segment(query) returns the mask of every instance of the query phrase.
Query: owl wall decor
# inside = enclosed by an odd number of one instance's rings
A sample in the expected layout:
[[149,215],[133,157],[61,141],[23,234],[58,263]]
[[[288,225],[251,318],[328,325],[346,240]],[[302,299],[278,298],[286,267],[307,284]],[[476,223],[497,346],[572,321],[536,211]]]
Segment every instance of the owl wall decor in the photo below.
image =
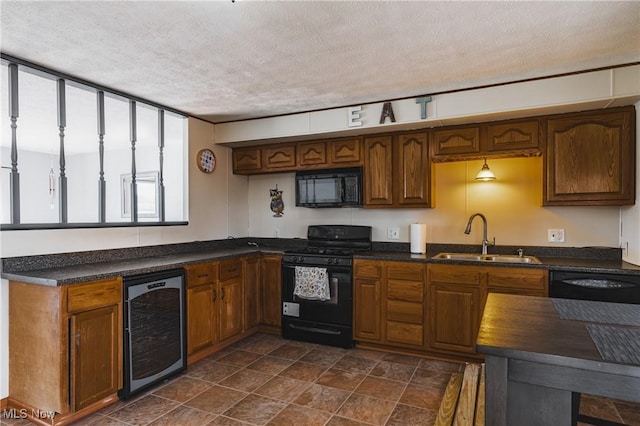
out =
[[283,191],[278,189],[277,184],[275,189],[270,189],[270,198],[271,196],[270,208],[274,213],[273,217],[282,217],[284,208],[284,203],[282,199],[282,195]]

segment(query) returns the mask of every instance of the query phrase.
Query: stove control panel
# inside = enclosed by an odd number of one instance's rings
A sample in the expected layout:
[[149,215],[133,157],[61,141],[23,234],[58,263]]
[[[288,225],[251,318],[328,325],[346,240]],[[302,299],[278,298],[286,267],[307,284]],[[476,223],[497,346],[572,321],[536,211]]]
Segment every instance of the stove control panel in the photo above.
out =
[[307,255],[289,254],[285,254],[282,259],[283,263],[301,266],[305,265],[314,266],[345,266],[350,267],[352,264],[352,257],[337,257],[318,255]]

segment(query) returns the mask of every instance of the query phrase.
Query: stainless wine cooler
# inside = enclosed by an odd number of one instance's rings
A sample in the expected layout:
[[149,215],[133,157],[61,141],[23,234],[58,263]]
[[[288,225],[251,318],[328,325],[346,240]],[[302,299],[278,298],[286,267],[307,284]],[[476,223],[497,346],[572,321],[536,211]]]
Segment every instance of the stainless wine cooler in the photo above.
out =
[[124,371],[124,387],[120,396],[125,399],[144,389],[186,369],[186,317],[185,312],[186,302],[183,269],[173,269],[161,272],[125,277],[124,282],[125,303],[124,314],[124,338],[125,342]]

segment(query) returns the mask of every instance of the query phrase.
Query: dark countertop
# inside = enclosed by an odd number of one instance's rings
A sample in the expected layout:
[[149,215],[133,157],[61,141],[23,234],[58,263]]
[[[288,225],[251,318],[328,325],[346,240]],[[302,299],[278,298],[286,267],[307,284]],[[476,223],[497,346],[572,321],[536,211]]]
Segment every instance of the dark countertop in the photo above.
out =
[[587,329],[587,323],[581,321],[562,319],[552,303],[553,299],[547,298],[489,293],[477,340],[477,348],[480,353],[502,357],[589,370],[640,377],[640,366],[622,364],[604,360],[600,354]]
[[2,272],[2,278],[29,283],[50,286],[57,286],[78,283],[119,276],[128,276],[182,267],[187,265],[231,258],[256,253],[272,252],[281,253],[281,251],[266,250],[254,247],[247,248],[227,248],[193,253],[189,253],[123,260],[100,262],[16,272]]
[[[293,248],[306,246],[307,240],[299,239],[242,238],[232,239],[96,251],[19,257],[2,259],[2,278],[47,286],[59,286],[119,276],[128,276],[181,267],[186,265],[231,258],[256,253],[280,253]],[[399,243],[394,244],[373,242],[373,251],[359,253],[354,257],[359,259],[451,264],[533,268],[568,271],[608,273],[640,275],[640,266],[621,261],[619,249],[602,248],[554,249],[543,247],[524,247],[525,254],[537,256],[542,264],[519,264],[459,261],[430,258],[440,252],[475,252],[476,246],[441,244],[431,244],[426,255],[409,254],[409,244]],[[514,253],[516,248],[508,246],[492,247],[492,253]]]

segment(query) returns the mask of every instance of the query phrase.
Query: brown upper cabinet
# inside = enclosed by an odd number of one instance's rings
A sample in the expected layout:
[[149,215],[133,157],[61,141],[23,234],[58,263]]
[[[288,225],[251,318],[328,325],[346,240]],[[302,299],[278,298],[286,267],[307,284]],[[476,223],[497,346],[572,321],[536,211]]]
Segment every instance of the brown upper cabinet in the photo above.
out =
[[494,157],[537,156],[542,154],[539,120],[537,119],[529,119],[525,120],[512,120],[472,125],[464,125],[432,130],[433,144],[432,160],[437,162],[448,161],[465,160],[486,157]]
[[570,114],[549,118],[546,123],[547,127],[547,144],[544,179],[544,205],[626,205],[635,203],[635,111],[633,107],[625,107],[602,111]]
[[233,173],[238,174],[253,174],[262,172],[262,162],[261,147],[248,147],[244,148],[233,148]]
[[364,207],[433,207],[431,202],[433,180],[431,173],[431,165],[429,160],[428,135],[427,131],[414,132],[389,135],[377,135],[365,138],[364,143]]
[[262,147],[262,154],[263,158],[262,163],[264,168],[269,171],[278,171],[295,170],[296,164],[296,145],[276,145],[274,146]]
[[283,172],[296,170],[296,145],[286,144],[276,144],[272,145],[257,146],[238,148],[233,148],[233,174],[262,174],[276,172]]
[[291,171],[317,169],[326,169],[357,166],[362,164],[361,151],[362,138],[356,137],[338,139],[306,141],[293,144],[273,144],[233,149],[233,174],[261,174]]

